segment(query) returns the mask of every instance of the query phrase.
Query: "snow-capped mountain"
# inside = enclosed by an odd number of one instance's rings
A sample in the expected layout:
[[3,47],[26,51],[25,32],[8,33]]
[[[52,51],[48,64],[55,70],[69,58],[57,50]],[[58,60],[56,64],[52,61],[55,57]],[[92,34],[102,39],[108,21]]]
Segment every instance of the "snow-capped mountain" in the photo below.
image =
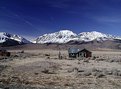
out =
[[76,40],[77,38],[77,34],[76,34],[71,31],[67,30],[63,30],[58,32],[47,34],[45,34],[39,37],[35,40],[35,43],[66,43],[70,41],[71,40]]
[[83,32],[79,34],[73,33],[72,31],[68,30],[61,30],[61,31],[53,33],[45,34],[41,36],[40,36],[36,39],[34,43],[66,43],[70,41],[80,41],[89,42],[95,40],[99,41],[112,40],[117,39],[121,39],[121,37],[111,36],[113,35],[106,34],[99,32],[94,31],[90,32]]
[[7,41],[8,40],[16,41],[17,42],[21,44],[22,43],[29,43],[31,42],[22,37],[18,35],[15,35],[3,32],[0,32],[0,43],[3,43]]
[[117,37],[107,34],[102,33],[95,31],[91,31],[93,32],[83,32],[78,35],[80,41],[85,41],[86,42],[95,40],[99,41],[104,40],[102,41],[107,40],[111,40],[116,38]]

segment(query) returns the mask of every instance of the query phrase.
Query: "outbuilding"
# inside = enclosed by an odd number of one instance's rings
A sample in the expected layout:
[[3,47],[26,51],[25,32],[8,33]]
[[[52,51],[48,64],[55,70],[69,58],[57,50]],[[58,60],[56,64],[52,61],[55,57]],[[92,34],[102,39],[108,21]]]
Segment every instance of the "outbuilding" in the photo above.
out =
[[92,52],[86,49],[82,49],[84,50],[78,51],[77,55],[79,56],[77,57],[86,57],[84,58],[92,57]]
[[86,49],[85,48],[81,50],[78,48],[69,48],[68,50],[69,58],[80,58],[84,57],[85,58],[92,57],[92,52]]
[[77,48],[69,48],[68,50],[69,58],[77,58],[78,56],[78,52],[81,50]]
[[5,56],[9,57],[10,56],[10,52],[6,52],[8,51],[4,49],[0,49],[0,56]]

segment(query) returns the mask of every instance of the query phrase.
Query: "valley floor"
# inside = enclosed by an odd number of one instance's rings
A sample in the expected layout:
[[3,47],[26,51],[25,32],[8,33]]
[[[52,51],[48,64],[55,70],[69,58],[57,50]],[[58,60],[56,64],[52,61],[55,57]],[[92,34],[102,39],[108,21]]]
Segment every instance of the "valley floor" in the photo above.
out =
[[74,59],[70,59],[69,60],[67,51],[61,51],[62,59],[58,59],[58,53],[60,53],[56,50],[51,50],[47,49],[45,50],[24,50],[24,52],[21,52],[21,50],[9,50],[12,54],[13,55],[9,58],[1,58],[0,63],[0,88],[3,89],[121,89],[121,52],[99,51],[93,51],[93,57],[91,58],[80,60]]

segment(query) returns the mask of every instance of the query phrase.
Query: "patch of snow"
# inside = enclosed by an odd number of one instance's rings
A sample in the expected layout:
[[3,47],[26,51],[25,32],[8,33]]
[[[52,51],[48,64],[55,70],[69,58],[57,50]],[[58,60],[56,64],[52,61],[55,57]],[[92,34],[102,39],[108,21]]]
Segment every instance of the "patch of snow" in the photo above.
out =
[[11,39],[19,42],[20,43],[31,43],[29,41],[22,37],[18,35],[15,35],[3,32],[0,32],[0,43],[2,43],[6,41],[7,39]]
[[63,30],[58,32],[47,34],[45,34],[41,36],[36,39],[36,43],[66,43],[70,41],[71,40],[75,39],[77,35],[78,34],[76,34],[71,31],[67,30]]

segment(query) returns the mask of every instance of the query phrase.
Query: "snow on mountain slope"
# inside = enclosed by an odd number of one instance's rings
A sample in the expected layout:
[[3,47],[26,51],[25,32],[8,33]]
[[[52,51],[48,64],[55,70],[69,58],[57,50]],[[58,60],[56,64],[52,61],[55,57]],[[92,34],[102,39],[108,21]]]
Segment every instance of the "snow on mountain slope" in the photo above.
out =
[[31,43],[29,41],[22,37],[18,35],[15,35],[3,32],[0,32],[0,43],[2,43],[9,39],[14,40],[20,43]]
[[99,32],[94,31],[90,32],[83,32],[78,35],[79,36],[79,40],[82,41],[88,41],[86,42],[96,40],[98,41],[103,40],[110,40],[116,38],[114,36],[106,34],[104,34]]
[[65,30],[61,30],[61,31],[53,33],[47,34],[45,34],[39,37],[35,40],[35,43],[66,43],[70,41],[70,40],[74,40],[78,39],[77,36],[78,35],[72,32],[73,31]]
[[80,41],[89,42],[94,40],[101,41],[101,42],[107,40],[112,40],[117,39],[121,40],[121,37],[114,36],[112,35],[106,34],[99,32],[95,31],[89,32],[83,32],[77,35],[78,34],[71,32],[73,31],[65,30],[61,30],[61,31],[53,33],[47,34],[45,34],[37,38],[34,42],[35,43],[66,43],[70,41]]

